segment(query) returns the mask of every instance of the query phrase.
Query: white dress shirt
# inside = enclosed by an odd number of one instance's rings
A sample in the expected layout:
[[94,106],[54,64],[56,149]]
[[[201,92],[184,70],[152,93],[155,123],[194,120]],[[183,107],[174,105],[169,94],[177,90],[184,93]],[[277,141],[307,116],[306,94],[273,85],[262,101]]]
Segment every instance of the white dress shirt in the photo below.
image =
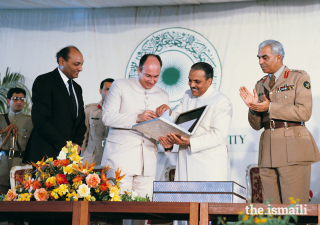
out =
[[[59,68],[58,66],[58,70],[62,79],[63,79],[63,81],[66,86],[67,90],[70,96],[69,88],[69,84],[68,81],[69,79]],[[77,108],[77,118],[78,116],[78,111],[79,109],[77,97],[74,87],[73,82],[73,80],[71,80],[72,82],[72,87],[76,102]]]

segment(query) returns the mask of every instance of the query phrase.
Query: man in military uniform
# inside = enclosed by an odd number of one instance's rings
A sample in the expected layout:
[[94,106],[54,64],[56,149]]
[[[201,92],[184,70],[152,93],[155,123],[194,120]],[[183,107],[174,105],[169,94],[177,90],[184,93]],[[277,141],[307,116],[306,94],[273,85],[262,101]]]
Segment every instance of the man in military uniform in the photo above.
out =
[[312,111],[312,98],[310,81],[310,77],[305,71],[295,70],[289,70],[289,68],[283,65],[284,51],[282,44],[277,41],[271,40],[266,40],[260,44],[258,53],[259,63],[264,73],[269,73],[264,77],[258,81],[253,91],[254,96],[244,87],[240,87],[240,96],[249,108],[248,118],[249,122],[253,129],[258,130],[265,128],[260,137],[259,156],[258,162],[260,169],[260,174],[262,183],[263,195],[263,200],[272,199],[272,203],[290,203],[289,197],[299,198],[301,204],[307,203],[309,198],[311,168],[311,164],[319,161],[320,157],[318,149],[314,140],[311,134],[305,126],[305,122],[310,119]]
[[85,122],[87,129],[85,134],[85,138],[83,142],[82,151],[82,156],[84,157],[83,162],[87,161],[91,164],[96,161],[96,166],[100,166],[103,153],[104,149],[105,138],[108,136],[109,128],[104,126],[102,119],[102,106],[106,95],[111,86],[114,79],[109,78],[102,81],[100,85],[100,93],[103,99],[98,103],[93,103],[85,106],[85,115],[86,117]]
[[[22,113],[25,103],[25,99],[26,93],[24,89],[18,88],[11,88],[7,94],[7,103],[10,107],[9,113],[4,114],[0,115],[0,129],[1,127],[0,136],[0,146],[3,146],[0,150],[0,192],[5,193],[10,189],[9,173],[12,167],[22,165],[22,159],[24,155],[24,151],[26,147],[28,139],[33,128],[31,116]],[[5,143],[4,142],[8,133],[7,129],[13,127],[14,130],[16,125],[17,129],[17,135],[15,136],[13,130],[9,129],[9,137]],[[14,124],[14,126],[9,124]]]

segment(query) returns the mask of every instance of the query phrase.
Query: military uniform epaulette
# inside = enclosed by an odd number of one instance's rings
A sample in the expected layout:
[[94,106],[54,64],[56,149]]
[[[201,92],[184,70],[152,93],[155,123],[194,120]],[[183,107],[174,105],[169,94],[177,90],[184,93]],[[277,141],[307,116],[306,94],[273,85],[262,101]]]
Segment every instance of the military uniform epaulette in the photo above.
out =
[[288,70],[291,72],[298,72],[302,74],[306,74],[306,71],[302,70],[292,69]]
[[261,79],[257,81],[257,83],[265,79],[268,75],[265,75],[265,76],[261,78]]
[[92,105],[97,105],[97,103],[92,103],[85,105],[85,108]]

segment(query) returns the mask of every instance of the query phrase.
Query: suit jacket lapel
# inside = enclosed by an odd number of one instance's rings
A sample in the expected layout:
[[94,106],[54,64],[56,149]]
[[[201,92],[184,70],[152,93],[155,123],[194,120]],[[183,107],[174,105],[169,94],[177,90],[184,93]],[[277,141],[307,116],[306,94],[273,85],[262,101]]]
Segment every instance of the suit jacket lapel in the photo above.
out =
[[73,82],[73,86],[76,93],[76,95],[78,103],[78,116],[76,120],[75,125],[77,124],[80,117],[81,117],[80,112],[81,114],[82,98],[82,94],[78,84],[74,81]]
[[72,117],[73,117],[73,112],[71,99],[69,95],[69,93],[65,84],[62,79],[58,70],[59,69],[55,69],[54,72],[54,76],[56,80],[58,85],[57,84],[58,88],[62,91],[61,92],[65,98],[66,101],[69,109],[69,111]]

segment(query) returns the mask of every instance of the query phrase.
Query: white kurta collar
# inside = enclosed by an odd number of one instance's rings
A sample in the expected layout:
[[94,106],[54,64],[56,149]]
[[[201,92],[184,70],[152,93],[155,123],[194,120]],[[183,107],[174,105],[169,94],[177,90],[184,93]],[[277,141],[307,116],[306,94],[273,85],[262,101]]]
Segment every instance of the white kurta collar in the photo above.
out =
[[215,89],[212,84],[211,86],[210,84],[210,86],[207,90],[203,95],[195,97],[198,98],[196,99],[202,100],[210,96],[214,93]]

